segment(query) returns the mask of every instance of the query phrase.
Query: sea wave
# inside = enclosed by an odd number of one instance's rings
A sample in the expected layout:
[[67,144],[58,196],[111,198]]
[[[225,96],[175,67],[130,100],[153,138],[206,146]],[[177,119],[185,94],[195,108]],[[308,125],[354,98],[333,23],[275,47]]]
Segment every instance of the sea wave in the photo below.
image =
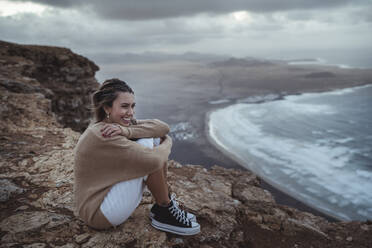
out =
[[[361,149],[353,148],[348,145],[354,142],[358,142],[358,138],[344,134],[330,120],[337,120],[340,109],[330,104],[326,104],[324,97],[334,96],[344,96],[359,90],[363,91],[365,87],[357,87],[350,89],[317,94],[313,93],[286,97],[285,100],[268,102],[261,104],[235,104],[209,113],[209,135],[214,142],[246,167],[293,196],[315,207],[341,219],[347,220],[356,219],[363,220],[372,216],[372,211],[368,210],[372,203],[372,171],[356,167],[355,156],[361,154]],[[372,156],[368,151],[364,151],[367,156]],[[324,122],[330,126],[323,127]],[[323,97],[322,103],[317,100]]]

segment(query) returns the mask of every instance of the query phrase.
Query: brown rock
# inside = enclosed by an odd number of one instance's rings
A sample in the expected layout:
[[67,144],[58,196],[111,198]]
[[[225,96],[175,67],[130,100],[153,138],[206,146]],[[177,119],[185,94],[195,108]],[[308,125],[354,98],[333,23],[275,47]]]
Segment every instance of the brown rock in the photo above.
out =
[[361,229],[365,231],[369,231],[370,229],[368,225],[364,224],[365,225],[361,225]]
[[254,201],[271,202],[275,202],[274,198],[272,196],[268,191],[262,190],[262,188],[257,187],[253,186],[249,187],[244,186],[246,187],[234,187],[233,192],[234,197],[235,197],[244,203],[246,203],[250,201]]
[[0,179],[0,202],[5,202],[13,195],[19,194],[24,192],[24,189],[21,188],[16,185],[7,179]]
[[50,105],[51,109],[57,116],[57,120],[64,126],[70,127],[77,131],[82,131],[88,126],[90,118],[90,111],[87,107],[90,103],[89,95],[99,86],[94,76],[95,72],[99,69],[97,65],[85,58],[71,52],[71,50],[65,48],[25,45],[21,45],[0,41],[0,75],[4,76],[0,81],[0,86],[6,87],[8,91],[19,93],[41,93],[43,97],[50,99]]
[[15,210],[18,211],[23,211],[28,209],[30,207],[26,205],[24,205],[19,207]]
[[30,194],[28,197],[32,199],[37,199],[38,197],[38,195],[36,194]]
[[38,212],[26,212],[18,213],[7,218],[2,221],[0,225],[1,230],[6,232],[15,233],[24,232],[34,230],[44,226],[50,228],[66,223],[71,219],[67,216],[61,215],[43,211],[45,212],[36,211]]
[[25,248],[42,248],[46,247],[46,244],[44,243],[33,243],[35,244],[30,244],[22,246]]
[[51,247],[60,248],[71,248],[80,247],[78,245],[69,243],[61,246],[53,246]]
[[75,242],[80,245],[88,241],[91,236],[90,234],[86,233],[79,235],[75,237]]

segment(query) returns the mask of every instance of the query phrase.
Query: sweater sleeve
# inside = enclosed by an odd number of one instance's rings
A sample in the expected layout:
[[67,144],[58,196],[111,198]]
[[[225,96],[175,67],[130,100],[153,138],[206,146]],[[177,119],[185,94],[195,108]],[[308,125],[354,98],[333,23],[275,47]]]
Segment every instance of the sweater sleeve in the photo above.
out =
[[122,126],[118,126],[121,128],[123,135],[129,139],[147,138],[151,138],[163,137],[167,134],[168,134],[170,130],[168,125],[164,122],[157,119],[150,119],[146,120],[137,120],[137,124],[136,125],[132,125],[128,127]]
[[136,167],[131,170],[141,171],[147,174],[151,173],[161,168],[168,159],[168,157],[171,151],[172,141],[170,137],[166,135],[162,143],[158,146],[152,149],[143,146],[122,136],[115,136],[120,138],[109,140],[107,148],[115,159],[123,165],[131,165]]

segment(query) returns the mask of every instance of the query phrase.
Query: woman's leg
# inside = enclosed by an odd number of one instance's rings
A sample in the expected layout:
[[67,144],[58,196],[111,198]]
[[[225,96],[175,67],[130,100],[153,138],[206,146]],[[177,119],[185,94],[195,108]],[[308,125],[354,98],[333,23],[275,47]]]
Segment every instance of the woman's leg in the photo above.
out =
[[[154,143],[154,147],[160,145],[161,139],[159,138],[154,138],[153,145]],[[167,176],[167,165],[164,165],[163,169],[164,173],[164,177],[166,180]]]
[[[141,201],[144,188],[144,178],[141,177],[126,181],[120,182],[114,185],[113,186],[105,197],[100,207],[101,211],[108,221],[114,226],[116,226],[124,222],[132,213],[137,207]],[[143,145],[149,148],[153,148],[153,139],[147,138],[149,139],[141,139],[136,142]]]
[[[160,145],[161,139],[159,138],[154,138],[153,144],[155,145],[153,146],[157,146]],[[167,168],[168,170],[167,166],[166,164],[163,168],[165,180],[167,177]]]
[[146,182],[146,184],[155,199],[156,203],[162,206],[167,206],[170,202],[170,201],[166,176],[167,165],[165,163],[163,167],[163,168],[160,169],[151,174],[148,175]]
[[144,187],[143,182],[143,178],[136,178],[131,180],[120,182],[114,185],[107,194],[104,199],[100,206],[100,210],[109,222],[114,226],[120,225],[122,223],[132,214],[137,207],[141,201]]
[[[196,223],[196,219],[194,215],[180,209],[178,203],[173,196],[170,200],[169,195],[167,180],[167,163],[164,163],[163,167],[151,174],[147,178],[146,183],[149,189],[154,197],[156,202],[153,206],[150,211],[151,225],[160,230],[175,233],[181,235],[191,235],[196,234],[200,232],[200,225]],[[154,146],[158,146],[160,142],[160,138],[154,138]]]
[[[165,163],[163,167],[159,170],[149,175],[146,181],[146,184],[155,199],[156,203],[160,205],[168,205],[170,201],[167,180],[167,164]],[[154,138],[153,141],[153,145],[157,147],[160,143],[160,138]]]

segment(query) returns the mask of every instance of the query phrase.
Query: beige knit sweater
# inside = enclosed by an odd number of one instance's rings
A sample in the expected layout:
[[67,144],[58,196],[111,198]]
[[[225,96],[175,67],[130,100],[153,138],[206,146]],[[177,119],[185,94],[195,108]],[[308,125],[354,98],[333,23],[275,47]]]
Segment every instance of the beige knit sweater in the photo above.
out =
[[[171,138],[167,134],[170,131],[168,125],[159,120],[144,120],[137,121],[137,125],[133,125],[129,127],[121,127],[123,135],[119,135],[109,138],[103,137],[100,130],[105,123],[101,122],[96,123],[88,127],[80,137],[75,149],[74,182],[74,196],[76,210],[75,214],[79,216],[87,224],[92,227],[101,229],[107,227],[107,221],[105,222],[99,209],[102,202],[105,196],[114,184],[135,178],[142,177],[160,169],[168,159],[171,150],[172,142]],[[129,139],[144,138],[147,137],[165,137],[162,143],[153,149],[147,148]]]

